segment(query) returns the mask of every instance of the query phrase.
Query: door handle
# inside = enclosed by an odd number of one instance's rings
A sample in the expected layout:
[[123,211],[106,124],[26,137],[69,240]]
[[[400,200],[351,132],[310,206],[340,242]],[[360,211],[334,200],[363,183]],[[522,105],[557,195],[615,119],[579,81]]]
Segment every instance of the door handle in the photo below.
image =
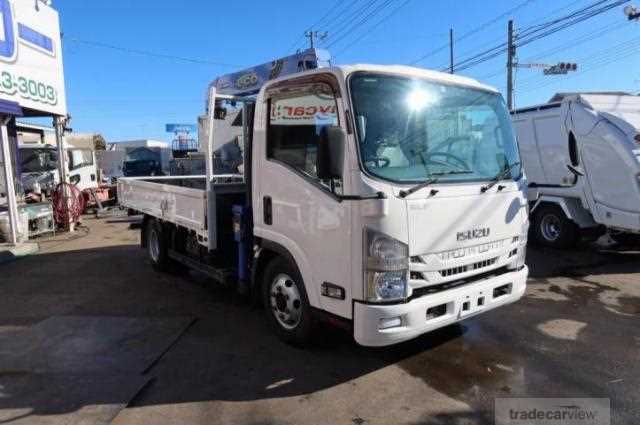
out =
[[272,225],[272,200],[270,196],[264,196],[263,199],[263,218],[264,224],[268,225]]

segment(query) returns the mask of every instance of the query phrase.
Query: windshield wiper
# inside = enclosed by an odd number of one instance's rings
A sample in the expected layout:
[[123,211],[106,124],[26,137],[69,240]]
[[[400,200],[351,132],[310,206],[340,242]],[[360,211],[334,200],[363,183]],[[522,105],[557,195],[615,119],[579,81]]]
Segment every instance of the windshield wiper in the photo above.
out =
[[430,178],[425,181],[418,184],[406,190],[401,190],[398,195],[402,198],[404,198],[415,192],[432,184],[437,183],[439,179],[437,178]]
[[494,186],[501,180],[505,178],[508,174],[510,174],[512,169],[515,167],[520,165],[520,162],[515,162],[507,167],[506,166],[504,170],[500,172],[491,179],[489,183],[481,188],[481,193],[485,193],[486,192]]
[[[460,174],[467,174],[474,173],[470,170],[450,170],[452,171],[438,172],[434,172],[429,174],[429,179],[414,186],[406,190],[401,190],[398,195],[402,198],[404,198],[415,192],[435,183],[439,181],[439,176]],[[438,177],[431,177],[433,176],[438,176]]]

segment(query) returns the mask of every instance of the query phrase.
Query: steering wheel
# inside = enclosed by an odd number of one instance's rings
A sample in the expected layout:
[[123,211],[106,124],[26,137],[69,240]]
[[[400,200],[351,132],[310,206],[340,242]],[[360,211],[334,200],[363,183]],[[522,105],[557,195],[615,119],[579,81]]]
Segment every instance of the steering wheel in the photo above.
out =
[[[428,152],[425,157],[425,161],[429,163],[433,163],[441,165],[450,166],[454,166],[464,171],[469,171],[470,167],[465,160],[451,153],[438,151]],[[441,161],[431,158],[435,156],[441,156],[446,158],[446,161]]]
[[433,148],[434,151],[442,152],[446,148],[447,152],[451,150],[451,146],[455,143],[463,141],[468,141],[472,140],[472,137],[468,135],[464,135],[460,136],[452,136],[448,137]]

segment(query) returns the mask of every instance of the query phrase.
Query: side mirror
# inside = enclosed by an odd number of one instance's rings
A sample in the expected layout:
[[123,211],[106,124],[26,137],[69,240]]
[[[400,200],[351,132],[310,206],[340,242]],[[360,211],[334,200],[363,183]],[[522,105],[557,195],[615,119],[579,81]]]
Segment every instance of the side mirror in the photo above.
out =
[[317,174],[319,179],[323,180],[338,179],[342,178],[343,170],[344,148],[346,138],[345,131],[341,128],[337,126],[324,126],[321,131],[319,144],[317,150]]
[[571,173],[573,173],[576,177],[580,177],[585,175],[583,170],[579,167],[571,165],[568,164],[567,167]]

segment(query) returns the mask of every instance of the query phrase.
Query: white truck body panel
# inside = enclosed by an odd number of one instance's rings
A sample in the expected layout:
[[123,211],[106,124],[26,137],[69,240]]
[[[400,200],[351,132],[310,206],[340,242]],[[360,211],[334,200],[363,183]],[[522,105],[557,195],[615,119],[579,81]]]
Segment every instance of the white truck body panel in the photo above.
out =
[[[202,237],[206,237],[206,192],[202,189],[178,186],[174,184],[162,184],[165,182],[177,179],[173,177],[128,177],[118,179],[118,202],[123,206],[182,226],[194,231]],[[205,176],[182,176],[181,180],[194,182],[204,182]]]
[[[545,185],[554,185],[567,187],[540,187],[540,195],[579,200],[582,206],[594,219],[575,221],[582,227],[598,224],[625,231],[640,232],[640,186],[638,178],[640,174],[640,145],[633,139],[640,131],[640,97],[621,94],[568,94],[560,97],[560,102],[514,111],[512,116],[525,169],[530,182]],[[569,151],[569,134],[575,137],[579,160],[577,165],[586,173],[573,186],[574,177],[566,166],[572,163]]]

